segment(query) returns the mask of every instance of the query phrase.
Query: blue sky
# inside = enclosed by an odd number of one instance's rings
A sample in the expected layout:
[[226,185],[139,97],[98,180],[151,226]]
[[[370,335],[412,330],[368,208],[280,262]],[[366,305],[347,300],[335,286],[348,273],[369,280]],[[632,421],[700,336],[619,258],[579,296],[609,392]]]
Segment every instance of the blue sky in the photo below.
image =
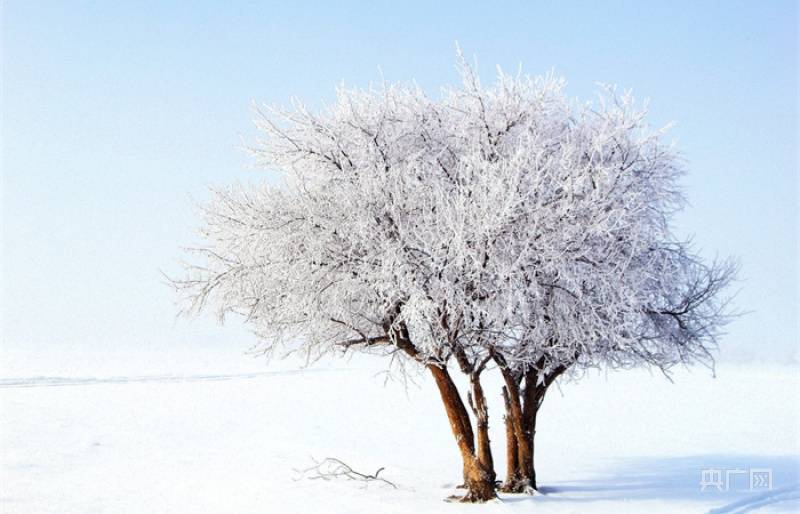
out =
[[325,5],[299,2],[54,2],[13,0],[2,4],[2,334],[4,348],[63,348],[85,353],[97,348],[159,348],[179,344],[222,345],[251,338],[240,326],[218,327],[211,316],[195,322],[176,321],[172,293],[164,284],[159,271],[176,272],[180,246],[191,243],[197,222],[191,199],[203,200],[208,185],[264,179],[238,147],[240,138],[253,138],[251,102],[284,103],[294,94],[313,106],[332,98],[337,83],[364,86],[382,74],[389,80],[414,80],[430,91],[456,81],[454,41],[476,58],[485,81],[492,78],[496,64],[538,75],[552,69],[568,78],[568,94],[588,99],[598,82],[615,83],[651,100],[653,125],[677,122],[672,134],[691,166],[685,185],[692,206],[679,218],[678,233],[691,235],[707,255],[739,255],[743,267],[736,306],[751,313],[732,324],[722,346],[722,359],[789,360],[798,356],[798,10],[796,2],[495,2],[331,2]]

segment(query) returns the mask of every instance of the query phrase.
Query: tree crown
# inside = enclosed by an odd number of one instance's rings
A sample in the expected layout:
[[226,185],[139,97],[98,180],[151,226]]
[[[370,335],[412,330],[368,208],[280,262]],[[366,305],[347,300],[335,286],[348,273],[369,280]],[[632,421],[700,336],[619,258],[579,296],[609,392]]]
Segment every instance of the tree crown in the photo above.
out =
[[444,89],[439,99],[430,99],[416,86],[383,84],[367,90],[340,88],[335,102],[320,113],[312,113],[296,100],[290,109],[259,109],[256,123],[264,137],[251,149],[260,165],[280,171],[285,181],[279,186],[239,186],[214,190],[212,201],[204,208],[203,245],[191,251],[198,257],[175,287],[184,293],[187,313],[202,310],[211,300],[221,317],[231,312],[244,315],[268,349],[292,341],[313,357],[345,347],[400,354],[425,363],[443,364],[453,357],[466,372],[481,368],[491,359],[518,370],[532,367],[544,371],[603,362],[621,366],[644,363],[666,368],[675,363],[706,358],[728,316],[721,292],[734,276],[735,266],[728,262],[706,264],[670,232],[671,218],[685,203],[678,184],[684,168],[679,155],[663,139],[663,130],[651,130],[646,123],[646,106],[637,105],[630,94],[604,87],[595,103],[579,103],[566,98],[563,80],[552,75],[536,78],[500,73],[495,84],[484,88],[472,68],[460,59],[461,86]]

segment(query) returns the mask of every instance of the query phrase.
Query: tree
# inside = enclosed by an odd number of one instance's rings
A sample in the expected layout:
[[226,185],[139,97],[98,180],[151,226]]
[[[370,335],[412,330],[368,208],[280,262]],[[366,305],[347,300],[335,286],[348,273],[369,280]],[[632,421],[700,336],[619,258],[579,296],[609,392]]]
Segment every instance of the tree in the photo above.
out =
[[[669,235],[668,218],[681,201],[675,182],[680,173],[675,156],[658,142],[658,135],[642,132],[643,113],[630,111],[627,97],[611,96],[616,104],[596,110],[566,100],[561,79],[500,76],[495,87],[484,89],[473,70],[460,59],[462,86],[444,90],[438,100],[429,99],[418,87],[383,84],[365,91],[340,88],[335,104],[314,115],[296,100],[289,110],[271,108],[258,113],[257,125],[265,136],[251,149],[260,165],[280,172],[281,185],[238,186],[215,190],[212,201],[204,208],[203,244],[190,251],[195,258],[175,287],[184,294],[186,312],[194,315],[212,303],[222,319],[231,312],[245,317],[268,352],[288,345],[316,358],[338,351],[364,351],[426,368],[436,383],[461,456],[468,501],[484,501],[495,496],[495,471],[488,433],[488,408],[480,377],[489,366],[498,365],[506,384],[509,472],[506,483],[510,491],[533,485],[533,433],[538,405],[555,378],[573,368],[606,362],[622,365],[648,363],[666,367],[672,355],[687,358],[704,350],[723,318],[715,299],[729,277],[716,268],[706,268]],[[449,363],[470,379],[466,403],[451,377]]]

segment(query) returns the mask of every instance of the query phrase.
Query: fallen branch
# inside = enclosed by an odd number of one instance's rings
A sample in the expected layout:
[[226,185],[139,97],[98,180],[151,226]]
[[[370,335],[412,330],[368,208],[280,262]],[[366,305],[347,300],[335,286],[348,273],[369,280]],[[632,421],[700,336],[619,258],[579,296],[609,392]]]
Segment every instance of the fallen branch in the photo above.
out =
[[294,469],[298,474],[297,480],[304,478],[311,480],[328,480],[344,478],[348,480],[361,481],[365,482],[365,487],[370,482],[376,481],[385,483],[396,489],[398,488],[395,484],[379,476],[379,474],[386,468],[382,467],[372,474],[361,473],[355,470],[347,464],[340,460],[335,458],[326,458],[322,461],[318,461],[312,457],[314,465],[308,468],[300,470]]

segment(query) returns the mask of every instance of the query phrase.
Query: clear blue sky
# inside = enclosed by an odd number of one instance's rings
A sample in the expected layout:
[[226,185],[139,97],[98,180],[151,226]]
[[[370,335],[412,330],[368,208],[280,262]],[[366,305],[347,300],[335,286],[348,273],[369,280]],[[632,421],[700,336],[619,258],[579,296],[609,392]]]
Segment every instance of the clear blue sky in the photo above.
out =
[[388,80],[415,80],[433,93],[440,85],[454,82],[454,40],[479,61],[481,75],[490,80],[496,64],[537,74],[554,69],[569,80],[569,94],[586,98],[598,82],[615,83],[651,100],[653,124],[678,123],[672,132],[692,168],[685,184],[692,206],[680,217],[680,233],[691,234],[708,255],[739,255],[743,266],[737,307],[753,312],[733,324],[723,344],[723,359],[762,358],[787,361],[797,354],[798,328],[798,10],[796,2],[494,2],[330,2],[326,5],[295,2],[106,2],[10,0],[2,4],[2,247],[2,334],[4,348],[68,348],[80,353],[95,348],[161,347],[180,343],[223,344],[251,337],[238,326],[220,330],[211,319],[174,323],[173,294],[162,282],[159,270],[176,271],[180,245],[193,242],[192,229],[197,222],[190,198],[203,199],[208,185],[261,179],[238,148],[239,136],[252,137],[250,101],[285,102],[293,94],[314,105],[331,98],[336,84],[364,85],[378,77],[379,66]]

